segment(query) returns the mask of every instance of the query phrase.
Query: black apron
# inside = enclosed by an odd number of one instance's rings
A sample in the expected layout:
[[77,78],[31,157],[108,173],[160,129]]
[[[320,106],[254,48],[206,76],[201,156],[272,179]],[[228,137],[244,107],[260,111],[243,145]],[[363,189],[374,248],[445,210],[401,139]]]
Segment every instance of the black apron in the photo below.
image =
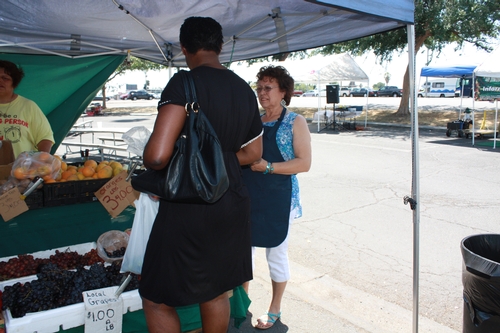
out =
[[[251,220],[252,246],[269,248],[278,246],[284,241],[288,233],[291,204],[292,190],[291,175],[264,174],[260,172],[253,172],[248,166],[244,166],[242,171],[244,181],[249,190],[251,201]],[[286,109],[284,107],[283,111],[273,127],[264,126],[263,143],[263,159],[272,163],[284,161],[276,141],[276,137],[277,131],[286,113]]]

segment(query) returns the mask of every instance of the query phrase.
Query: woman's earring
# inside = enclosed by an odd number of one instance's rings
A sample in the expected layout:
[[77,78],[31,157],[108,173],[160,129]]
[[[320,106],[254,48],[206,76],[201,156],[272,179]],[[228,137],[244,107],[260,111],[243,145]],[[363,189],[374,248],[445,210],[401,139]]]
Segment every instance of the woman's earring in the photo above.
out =
[[286,107],[287,105],[286,106],[286,102],[283,98],[280,103],[282,107]]

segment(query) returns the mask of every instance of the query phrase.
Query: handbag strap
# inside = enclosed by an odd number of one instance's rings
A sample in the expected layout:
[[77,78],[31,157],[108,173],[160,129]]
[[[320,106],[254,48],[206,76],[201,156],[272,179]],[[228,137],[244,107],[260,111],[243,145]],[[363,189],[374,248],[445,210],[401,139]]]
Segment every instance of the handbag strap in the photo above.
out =
[[182,76],[183,80],[184,88],[186,96],[186,112],[188,112],[188,105],[196,112],[200,109],[197,99],[194,81],[191,72],[186,71],[182,70],[183,75]]

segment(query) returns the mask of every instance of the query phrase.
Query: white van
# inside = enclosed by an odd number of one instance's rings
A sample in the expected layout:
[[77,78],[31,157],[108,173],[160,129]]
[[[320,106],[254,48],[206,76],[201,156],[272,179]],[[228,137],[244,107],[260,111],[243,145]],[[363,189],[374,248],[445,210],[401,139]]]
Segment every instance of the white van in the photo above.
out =
[[455,92],[457,85],[457,78],[442,78],[436,79],[429,80],[422,85],[418,93],[418,97],[455,97]]

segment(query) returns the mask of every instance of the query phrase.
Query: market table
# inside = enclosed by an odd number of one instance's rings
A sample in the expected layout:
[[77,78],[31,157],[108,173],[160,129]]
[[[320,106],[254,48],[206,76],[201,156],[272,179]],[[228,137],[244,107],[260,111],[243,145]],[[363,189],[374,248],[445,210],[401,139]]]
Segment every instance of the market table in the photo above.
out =
[[[134,218],[135,208],[129,206],[116,218],[111,217],[99,201],[86,203],[53,207],[47,207],[28,211],[5,223],[0,217],[0,257],[13,256],[90,242],[95,242],[102,233],[111,230],[124,230],[131,227]],[[236,327],[245,320],[250,301],[242,287],[238,287],[233,290],[233,295],[230,299],[231,305],[231,317],[235,319]],[[201,321],[198,304],[176,309],[180,316],[183,333],[201,327]],[[143,310],[126,313],[123,317],[123,332],[147,332]],[[71,333],[84,332],[84,326],[74,328],[62,331]]]

